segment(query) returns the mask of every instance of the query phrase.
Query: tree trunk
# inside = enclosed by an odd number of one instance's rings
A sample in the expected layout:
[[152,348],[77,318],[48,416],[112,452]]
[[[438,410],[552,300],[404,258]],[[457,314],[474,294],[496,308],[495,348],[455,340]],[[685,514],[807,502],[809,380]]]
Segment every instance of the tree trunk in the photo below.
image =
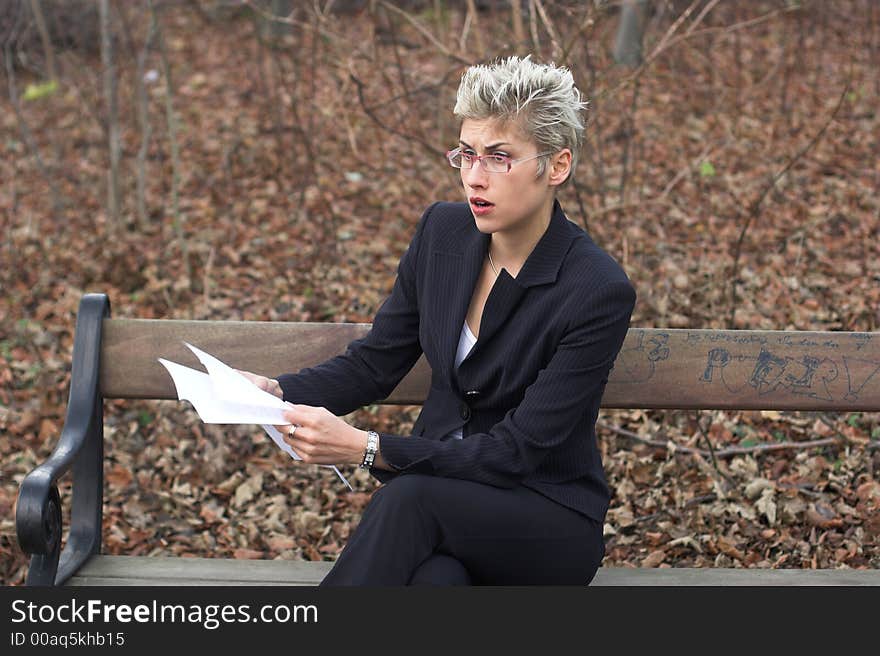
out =
[[117,84],[113,54],[112,35],[110,20],[110,0],[100,0],[99,9],[100,13],[101,51],[103,70],[103,85],[105,100],[107,108],[107,128],[110,163],[108,174],[108,225],[115,227],[119,222],[119,165],[120,153],[119,130],[117,102]]
[[511,0],[511,9],[515,43],[515,50],[518,52],[526,45],[526,36],[523,21],[521,0]]
[[36,23],[43,47],[46,64],[46,70],[48,81],[57,80],[54,51],[49,34],[40,2],[40,0],[30,0],[30,7]]
[[642,43],[648,6],[647,0],[623,0],[621,10],[620,21],[617,32],[613,52],[613,56],[616,63],[634,68],[639,66],[642,62]]

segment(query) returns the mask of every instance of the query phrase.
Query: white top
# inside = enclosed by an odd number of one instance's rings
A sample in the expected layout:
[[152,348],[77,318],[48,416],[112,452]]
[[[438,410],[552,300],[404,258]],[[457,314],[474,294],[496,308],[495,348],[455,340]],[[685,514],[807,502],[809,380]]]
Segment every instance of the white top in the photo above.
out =
[[[461,332],[454,363],[457,370],[461,363],[468,355],[477,341],[477,337],[474,336],[465,319]],[[448,438],[463,439],[463,429],[460,428],[448,434]]]
[[477,341],[477,337],[474,336],[465,319],[461,332],[455,359],[455,367],[458,368],[461,363],[468,355]]

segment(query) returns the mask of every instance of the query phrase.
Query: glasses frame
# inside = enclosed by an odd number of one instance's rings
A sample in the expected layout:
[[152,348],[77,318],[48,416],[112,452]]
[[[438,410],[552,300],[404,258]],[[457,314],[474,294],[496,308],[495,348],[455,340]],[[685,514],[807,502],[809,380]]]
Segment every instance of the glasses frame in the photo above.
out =
[[[475,160],[482,168],[486,173],[509,173],[513,165],[526,161],[551,154],[554,151],[547,151],[527,157],[514,159],[505,155],[489,154],[481,156],[477,155],[468,156],[468,160]],[[463,170],[469,170],[473,168],[473,163],[469,166],[456,166],[453,162],[453,158],[460,155],[463,155],[461,146],[446,152],[446,158],[452,168]],[[497,160],[502,157],[507,166],[506,171],[495,171],[488,168],[484,160],[493,159]],[[461,162],[464,163],[464,158]]]

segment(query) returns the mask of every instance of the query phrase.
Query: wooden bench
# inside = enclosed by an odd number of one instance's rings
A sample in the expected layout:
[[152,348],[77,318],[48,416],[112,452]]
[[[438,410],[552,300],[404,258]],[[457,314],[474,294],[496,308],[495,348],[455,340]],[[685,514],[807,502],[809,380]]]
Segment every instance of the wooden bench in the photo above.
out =
[[[369,325],[304,323],[111,319],[108,297],[90,293],[81,300],[76,326],[69,405],[60,439],[48,460],[31,471],[21,484],[16,514],[17,537],[23,550],[31,556],[27,585],[316,585],[332,564],[327,562],[116,556],[102,555],[103,447],[103,399],[177,399],[173,383],[156,358],[163,357],[198,368],[199,364],[181,342],[191,342],[238,368],[272,374],[281,362],[291,372],[343,351],[348,343],[368,331]],[[858,411],[880,411],[880,333],[630,329],[604,394],[603,408]],[[641,568],[602,567],[592,585],[880,585],[880,570],[818,569]],[[422,403],[428,389],[429,369],[422,359],[384,403],[415,405]],[[62,506],[56,482],[72,469],[71,524],[62,550]]]

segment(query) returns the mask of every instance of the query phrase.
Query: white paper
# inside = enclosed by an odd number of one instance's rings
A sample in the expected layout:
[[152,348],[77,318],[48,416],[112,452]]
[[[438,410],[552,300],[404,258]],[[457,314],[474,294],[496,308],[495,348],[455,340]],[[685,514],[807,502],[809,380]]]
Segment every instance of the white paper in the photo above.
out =
[[[301,459],[283,439],[282,434],[273,426],[290,424],[282,415],[288,405],[276,396],[259,388],[244,376],[218,359],[188,343],[184,342],[206,368],[206,373],[160,358],[158,359],[172,377],[179,399],[190,401],[203,423],[220,424],[259,424],[277,446],[297,460]],[[335,465],[324,465],[332,468],[349,489],[353,489]]]

